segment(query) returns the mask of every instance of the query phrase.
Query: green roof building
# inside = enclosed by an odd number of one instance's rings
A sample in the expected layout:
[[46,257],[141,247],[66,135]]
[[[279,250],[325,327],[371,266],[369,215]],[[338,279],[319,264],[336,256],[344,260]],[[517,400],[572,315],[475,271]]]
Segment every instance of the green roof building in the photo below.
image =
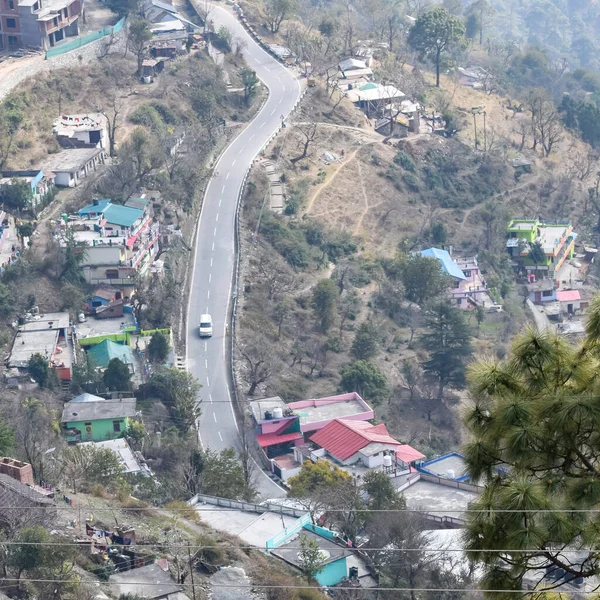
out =
[[102,342],[92,347],[88,352],[88,359],[95,367],[106,368],[112,359],[117,358],[130,367],[131,371],[134,364],[134,358],[133,353],[130,347],[126,345],[116,343],[110,340],[105,340]]
[[545,223],[535,219],[514,219],[509,223],[507,231],[507,250],[513,260],[513,266],[524,269],[528,274],[534,273],[539,277],[553,277],[568,258],[573,258],[576,235],[570,222]]

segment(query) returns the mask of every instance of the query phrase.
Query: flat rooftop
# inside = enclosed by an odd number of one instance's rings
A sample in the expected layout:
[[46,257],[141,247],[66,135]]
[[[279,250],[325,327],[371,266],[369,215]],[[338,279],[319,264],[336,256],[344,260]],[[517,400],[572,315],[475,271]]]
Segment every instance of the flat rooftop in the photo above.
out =
[[78,323],[74,326],[79,340],[91,337],[110,334],[122,333],[125,327],[135,327],[135,320],[132,313],[124,313],[122,316],[115,318],[98,319],[93,316],[87,316],[86,321],[82,323]]
[[403,491],[402,494],[405,498],[408,508],[413,509],[417,509],[430,514],[441,517],[445,516],[457,518],[465,518],[465,511],[468,507],[469,503],[473,501],[478,497],[477,493],[465,490],[442,485],[422,480],[420,480],[415,483]]
[[271,512],[259,513],[229,510],[225,510],[217,506],[198,504],[199,513],[202,521],[215,529],[238,537],[250,545],[265,549],[267,541],[279,533],[285,528],[297,522],[296,518]]
[[296,409],[293,409],[294,413],[299,416],[301,425],[351,416],[365,412],[365,409],[358,400],[350,400],[315,406],[309,406]]
[[19,331],[29,332],[32,331],[40,331],[52,329],[63,329],[69,327],[69,313],[63,312],[65,313],[47,313],[35,316],[22,325],[19,326]]
[[[450,454],[434,460],[426,462],[421,465],[422,469],[437,476],[448,479],[457,479],[467,474],[467,468],[463,457],[456,454]],[[453,471],[454,476],[449,475],[448,471]]]
[[59,332],[57,329],[49,330],[44,331],[26,332],[19,331],[15,338],[8,365],[10,367],[19,367],[23,368],[28,366],[28,362],[32,355],[39,354],[46,357],[50,360],[55,351],[58,341]]
[[272,554],[301,569],[302,564],[299,554],[299,540],[300,534],[317,543],[325,564],[330,563],[350,555],[351,552],[335,543],[308,530],[303,530],[292,537],[285,543],[272,550]]
[[528,221],[522,220],[524,221],[516,221],[509,224],[509,231],[529,231],[535,228],[538,224],[538,222],[534,220]]
[[104,151],[99,148],[79,148],[75,149],[67,149],[55,154],[49,156],[43,166],[44,170],[49,170],[58,173],[65,172],[70,173],[78,170],[95,157]]
[[107,126],[107,118],[101,113],[88,113],[86,114],[62,115],[54,122],[54,132],[58,135],[63,135],[70,136],[79,131],[94,131],[102,129]]
[[545,226],[540,228],[540,238],[545,252],[550,253],[554,251],[560,240],[566,233],[568,229],[568,225],[558,225],[556,226]]

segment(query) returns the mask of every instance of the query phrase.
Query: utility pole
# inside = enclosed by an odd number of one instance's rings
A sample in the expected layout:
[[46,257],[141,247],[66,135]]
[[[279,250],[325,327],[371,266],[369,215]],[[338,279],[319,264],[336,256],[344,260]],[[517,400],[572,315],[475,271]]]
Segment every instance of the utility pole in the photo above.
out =
[[473,112],[474,130],[474,149],[477,150],[478,144],[477,131],[476,114],[478,113]]
[[484,153],[487,153],[487,140],[486,121],[486,112],[484,109],[483,113],[484,131]]
[[189,542],[188,544],[188,554],[189,566],[191,578],[192,590],[193,596],[193,600],[196,600],[196,596],[194,578],[194,572],[192,563],[190,547]]

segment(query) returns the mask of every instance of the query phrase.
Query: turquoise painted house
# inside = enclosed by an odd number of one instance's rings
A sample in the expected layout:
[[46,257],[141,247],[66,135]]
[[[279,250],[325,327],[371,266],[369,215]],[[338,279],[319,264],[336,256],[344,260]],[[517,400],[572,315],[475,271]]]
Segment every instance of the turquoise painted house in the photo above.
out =
[[64,404],[61,422],[64,437],[67,442],[74,443],[85,441],[101,441],[120,438],[125,434],[128,428],[128,420],[136,416],[136,398],[106,399],[90,394],[85,393]]
[[[310,515],[305,515],[295,523],[267,542],[266,548],[269,553],[279,558],[292,566],[302,570],[302,564],[299,554],[300,536],[304,536],[310,540],[316,542],[323,557],[323,564],[321,572],[317,574],[315,578],[320,585],[330,587],[340,584],[344,577],[348,577],[350,573],[350,566],[354,565],[353,555],[350,549],[336,542],[334,532],[325,528],[312,525],[310,521]],[[350,558],[352,565],[347,562]]]

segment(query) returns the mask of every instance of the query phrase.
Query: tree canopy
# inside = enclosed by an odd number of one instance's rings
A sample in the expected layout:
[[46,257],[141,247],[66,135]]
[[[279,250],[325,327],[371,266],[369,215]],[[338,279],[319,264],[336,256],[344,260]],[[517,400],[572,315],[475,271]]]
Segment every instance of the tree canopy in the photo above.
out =
[[105,386],[114,391],[128,391],[131,387],[131,374],[128,367],[124,362],[117,358],[112,358],[103,374],[103,379]]
[[299,474],[289,479],[290,493],[291,496],[300,497],[311,494],[324,489],[330,489],[336,485],[350,480],[351,476],[343,470],[325,460],[317,460],[316,462],[306,461],[303,463]]
[[465,26],[462,20],[451,14],[442,6],[437,6],[419,16],[419,17],[409,33],[408,42],[419,54],[422,60],[428,59],[434,63],[436,71],[436,87],[440,86],[440,69],[443,57],[455,47],[463,47],[465,42]]
[[429,360],[424,363],[424,370],[437,378],[439,385],[439,398],[443,397],[444,390],[449,384],[458,387],[464,387],[466,365],[472,354],[471,331],[465,320],[462,310],[457,308],[447,300],[442,300],[433,303],[426,312],[425,323],[427,330],[421,338],[422,345],[430,354]]
[[[485,571],[483,588],[508,589],[522,588],[525,578],[539,577],[541,571],[562,569],[567,578],[594,577],[600,567],[600,557],[597,552],[598,520],[595,510],[600,506],[600,480],[598,466],[600,451],[600,423],[598,371],[600,367],[600,298],[592,303],[585,338],[580,345],[572,345],[553,333],[530,330],[515,338],[510,356],[502,361],[489,358],[478,361],[469,368],[469,379],[475,403],[466,416],[466,423],[473,437],[464,450],[471,479],[485,485],[484,492],[470,508],[483,511],[470,513],[466,540],[471,559],[482,564]],[[577,548],[577,554],[564,554],[563,548]],[[508,593],[494,596],[504,599],[512,596]]]
[[353,364],[345,365],[340,369],[341,378],[340,385],[341,391],[346,392],[356,392],[367,401],[375,403],[379,402],[385,398],[389,392],[385,375],[376,365],[369,360],[356,360]]

